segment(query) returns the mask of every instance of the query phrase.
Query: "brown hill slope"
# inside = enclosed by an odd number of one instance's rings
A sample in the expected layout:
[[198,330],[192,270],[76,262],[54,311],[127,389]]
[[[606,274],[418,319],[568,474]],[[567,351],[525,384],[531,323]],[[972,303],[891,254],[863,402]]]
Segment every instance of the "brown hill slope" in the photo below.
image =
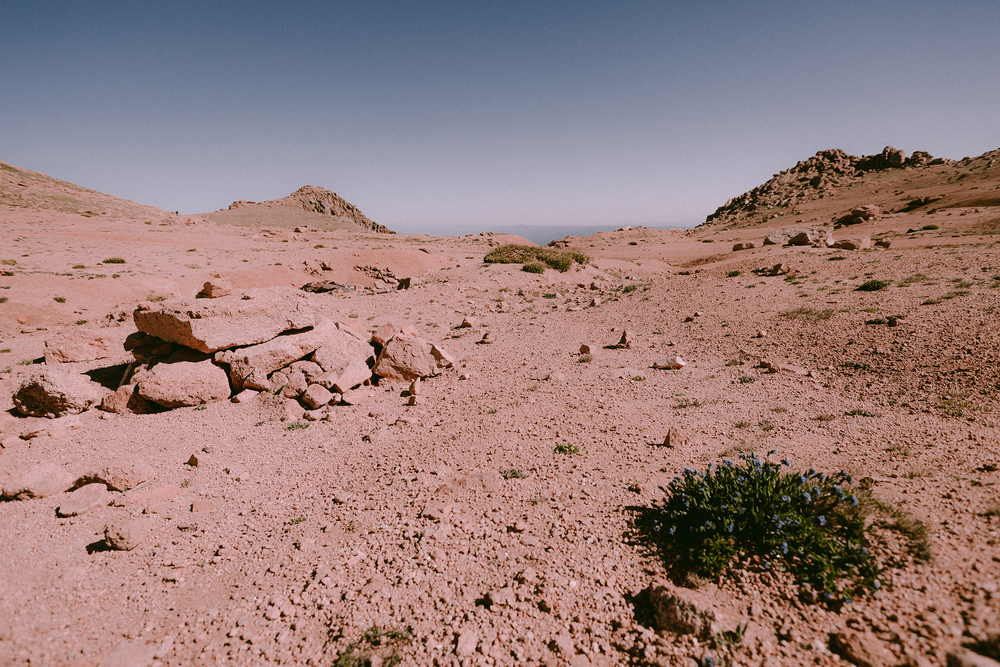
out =
[[880,154],[862,157],[850,155],[839,149],[826,150],[779,173],[765,183],[728,201],[709,216],[700,228],[713,227],[732,229],[751,226],[773,218],[795,216],[794,222],[800,222],[837,219],[856,206],[873,204],[888,212],[914,211],[918,209],[995,206],[1000,205],[1000,149],[957,161],[934,157],[920,150],[907,158],[904,152],[887,146]]
[[367,218],[357,207],[325,188],[306,185],[283,199],[258,202],[240,200],[230,205],[228,209],[206,214],[202,216],[217,223],[244,226],[276,225],[284,227],[309,226],[323,230],[364,228],[373,232],[391,234],[395,232]]
[[0,208],[27,211],[44,210],[83,215],[89,217],[100,215],[113,215],[129,218],[161,219],[176,218],[174,214],[159,208],[148,206],[82,187],[65,181],[59,180],[42,173],[28,170],[0,161]]

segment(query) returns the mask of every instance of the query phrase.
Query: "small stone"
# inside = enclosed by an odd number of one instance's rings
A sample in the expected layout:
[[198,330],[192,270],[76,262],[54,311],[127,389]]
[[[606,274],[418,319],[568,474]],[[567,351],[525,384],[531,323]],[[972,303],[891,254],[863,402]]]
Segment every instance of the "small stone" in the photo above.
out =
[[479,642],[478,634],[475,629],[470,628],[462,631],[459,635],[456,642],[456,654],[463,657],[470,656],[475,652]]
[[493,342],[492,338],[489,332],[486,332],[478,343],[479,344],[492,344]]
[[350,390],[343,393],[341,398],[341,402],[348,405],[357,405],[371,398],[376,393],[373,389],[366,387],[361,387],[359,388]]
[[571,637],[567,634],[559,634],[554,637],[550,644],[561,654],[568,657],[576,654],[576,650],[575,645]]
[[199,467],[199,459],[196,454],[192,454],[186,462],[185,464],[192,467]]
[[314,410],[319,408],[328,404],[333,397],[333,393],[319,384],[310,384],[302,395],[302,402],[310,408]]
[[533,568],[527,567],[516,575],[516,580],[523,585],[528,585],[533,584],[538,581],[538,572]]
[[110,503],[111,497],[104,483],[92,483],[83,486],[69,494],[67,500],[63,502],[57,510],[57,515],[61,517],[70,517],[79,515]]
[[667,434],[663,442],[663,446],[674,448],[687,446],[689,443],[689,438],[684,432],[672,425],[668,430]]
[[767,331],[765,330],[758,330],[756,334],[756,338],[763,338],[767,336]]
[[491,591],[487,594],[487,598],[491,606],[510,607],[516,603],[516,597],[513,589],[506,587]]
[[586,344],[582,344],[579,349],[579,354],[592,354],[592,348],[590,345]]
[[407,401],[407,406],[415,406],[421,404],[423,400],[422,397],[414,395],[410,395]]
[[626,330],[622,332],[621,337],[619,341],[614,347],[622,349],[631,348],[633,341],[633,335],[628,331]]
[[421,381],[419,377],[410,384],[409,391],[410,396],[418,396],[421,392]]
[[232,400],[233,403],[241,404],[249,402],[257,396],[260,392],[253,389],[245,389],[234,396]]
[[140,545],[148,536],[152,527],[151,521],[147,519],[135,519],[122,521],[107,525],[104,530],[106,543],[112,550],[131,551]]
[[478,318],[472,317],[465,317],[462,322],[459,326],[459,328],[470,328],[478,326],[479,322]]
[[83,476],[77,483],[82,481],[103,483],[112,491],[125,491],[136,487],[142,483],[153,478],[155,470],[144,461],[136,456],[127,456],[118,459],[96,472]]
[[894,656],[878,638],[869,632],[863,633],[850,630],[842,632],[832,633],[829,638],[829,647],[832,652],[859,667],[887,667],[897,664]]
[[686,366],[686,362],[678,355],[673,356],[656,360],[653,364],[653,368],[658,369],[680,369]]
[[210,512],[216,510],[216,503],[207,499],[195,499],[191,505],[191,511],[195,513],[206,512]]

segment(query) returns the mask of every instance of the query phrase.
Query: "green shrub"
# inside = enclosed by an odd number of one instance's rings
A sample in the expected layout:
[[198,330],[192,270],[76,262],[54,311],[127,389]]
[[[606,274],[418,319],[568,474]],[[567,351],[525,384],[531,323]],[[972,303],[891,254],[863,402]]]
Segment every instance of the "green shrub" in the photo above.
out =
[[527,474],[522,470],[518,468],[511,468],[507,469],[500,470],[501,476],[505,479],[523,479],[527,478]]
[[741,275],[741,272],[737,270],[732,270],[727,273],[727,277],[737,277]]
[[125,259],[118,257],[108,258],[103,260],[102,263],[107,264],[122,264],[127,263]]
[[[526,266],[539,263],[548,266],[561,272],[567,272],[574,263],[586,264],[589,260],[587,256],[580,253],[559,251],[551,248],[543,248],[514,244],[508,244],[493,250],[484,257],[484,263],[522,263]],[[534,269],[524,269],[534,273],[541,273]]]
[[939,229],[939,225],[935,224],[929,224],[921,227],[922,230],[929,231],[935,230]]
[[878,588],[879,567],[870,553],[865,518],[858,509],[859,499],[848,490],[853,480],[844,472],[830,476],[811,470],[803,474],[782,471],[782,465],[770,461],[771,452],[765,460],[753,454],[740,454],[741,465],[725,459],[719,466],[710,465],[704,474],[687,469],[664,489],[666,497],[642,516],[638,528],[652,539],[671,568],[704,577],[716,577],[728,568],[755,557],[767,567],[783,568],[824,594],[824,599]]
[[798,318],[802,318],[815,321],[826,320],[831,318],[834,313],[833,309],[827,309],[819,310],[805,306],[801,306],[796,308],[780,312],[782,316],[793,319]]
[[631,285],[624,286],[621,291],[625,294],[627,294],[636,291],[638,288],[638,286],[634,284],[629,284]]
[[539,262],[530,262],[522,265],[522,271],[531,273],[540,274],[544,273],[545,269],[545,265]]
[[892,281],[872,279],[874,280],[869,280],[856,288],[856,291],[878,291],[887,288],[891,283]]
[[574,454],[579,451],[578,447],[572,444],[565,443],[557,445],[554,449],[554,453],[565,454]]

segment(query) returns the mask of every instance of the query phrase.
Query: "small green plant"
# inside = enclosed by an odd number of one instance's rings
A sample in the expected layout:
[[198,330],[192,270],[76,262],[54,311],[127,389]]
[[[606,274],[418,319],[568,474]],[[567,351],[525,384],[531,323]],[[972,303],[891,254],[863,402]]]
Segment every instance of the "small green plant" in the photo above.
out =
[[314,249],[324,249],[325,247],[325,245],[321,244],[316,244],[318,245],[314,245]]
[[759,422],[760,429],[765,432],[768,432],[774,429],[774,425],[770,421],[766,420],[763,420]]
[[127,261],[123,258],[117,257],[113,257],[102,260],[102,264],[123,264]]
[[921,230],[928,231],[938,230],[940,228],[939,225],[935,224],[929,224],[921,227]]
[[190,479],[186,479],[181,482],[180,487],[181,488],[188,488],[190,485],[191,481]]
[[832,414],[824,413],[825,414],[820,414],[813,418],[817,421],[825,422],[829,422],[835,420],[836,416]]
[[10,353],[12,351],[11,348],[2,348],[4,349],[0,349],[0,354],[6,353]]
[[593,361],[593,355],[588,353],[580,355],[578,359],[578,363],[589,363]]
[[22,359],[19,363],[19,365],[25,366],[29,366],[34,364],[34,360],[32,359]]
[[504,479],[523,479],[527,478],[527,474],[522,470],[518,468],[508,468],[500,471],[501,475]]
[[302,430],[308,428],[309,424],[305,422],[297,421],[290,424],[286,429],[290,431],[297,430]]
[[290,526],[297,525],[306,521],[308,517],[304,516],[300,516],[292,519],[287,522]]
[[0,264],[11,266],[16,266],[17,262],[16,260],[10,259],[6,259],[4,260],[0,260]]
[[863,362],[848,361],[842,364],[843,367],[862,371],[867,371],[871,370],[870,364]]
[[557,294],[553,293],[544,293],[542,298],[549,299],[553,299],[557,298]]
[[687,468],[664,489],[667,496],[640,515],[636,528],[656,546],[673,571],[714,578],[728,568],[737,567],[753,559],[768,567],[783,568],[820,591],[823,600],[879,588],[879,567],[869,551],[868,529],[856,495],[849,491],[852,480],[846,472],[829,475],[810,470],[803,474],[782,471],[790,462],[775,463],[770,460],[771,453],[764,460],[754,454],[740,454],[741,464],[726,460],[702,473]]
[[842,255],[837,255],[839,256],[833,256],[828,258],[828,261],[838,261],[847,259],[848,258]]
[[579,449],[578,447],[572,444],[566,443],[557,445],[554,449],[554,453],[569,455],[578,453]]
[[772,408],[772,412],[779,413],[787,413],[788,411],[787,407],[781,406],[776,406]]
[[678,401],[674,407],[677,409],[683,409],[689,407],[700,407],[704,404],[697,399],[690,400],[686,398],[683,398],[678,400]]
[[731,367],[740,365],[740,361],[739,361],[735,359],[730,359],[725,361],[725,366],[727,367]]
[[862,409],[853,409],[844,413],[849,416],[876,417],[881,417],[881,414],[874,412]]
[[865,292],[877,291],[888,288],[892,281],[873,279],[867,281],[856,288],[856,291],[867,291]]
[[621,291],[625,294],[627,294],[636,291],[638,288],[638,286],[634,284],[629,284],[631,285],[624,286]]
[[57,296],[52,299],[58,303],[64,303],[66,302],[66,298],[61,296]]
[[[359,641],[351,643],[332,663],[332,667],[370,667],[374,664],[379,664],[383,667],[394,667],[403,661],[396,651],[397,647],[409,644],[412,640],[412,634],[407,630],[390,629],[384,630],[374,625],[364,633]],[[332,629],[330,633],[332,639]]]
[[735,427],[741,429],[745,428],[749,428],[751,425],[751,423],[747,421],[740,421],[735,424]]
[[203,411],[207,409],[207,405],[205,404],[200,404],[194,408],[194,410],[199,411]]
[[756,382],[756,378],[752,376],[741,376],[738,381],[742,384],[748,384]]
[[72,267],[74,269],[82,269],[86,268],[86,266],[82,264],[77,264]]
[[542,263],[538,262],[527,262],[522,267],[522,271],[537,274],[541,274],[545,272],[545,267]]
[[9,300],[8,299],[7,297],[0,297],[0,304],[5,303]]
[[727,273],[727,277],[737,277],[741,275],[741,271],[736,270],[732,270]]

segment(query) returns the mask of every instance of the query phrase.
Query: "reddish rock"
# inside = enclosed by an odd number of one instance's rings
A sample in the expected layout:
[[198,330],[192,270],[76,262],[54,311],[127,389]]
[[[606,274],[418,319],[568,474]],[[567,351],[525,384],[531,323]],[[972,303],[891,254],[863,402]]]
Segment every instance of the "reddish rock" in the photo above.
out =
[[274,287],[266,289],[247,290],[221,298],[192,301],[168,301],[152,305],[143,304],[134,311],[133,318],[139,331],[206,353],[241,346],[258,344],[269,340],[286,331],[303,329],[316,324],[316,316],[308,296],[295,288]]
[[231,392],[227,373],[210,360],[198,362],[161,363],[154,366],[138,380],[136,391],[144,398],[166,408],[173,408],[196,405],[229,398]]
[[17,500],[48,497],[65,491],[72,485],[73,477],[61,465],[49,462],[36,465],[18,475],[9,475],[6,480],[0,478],[4,488],[0,488],[0,497]]
[[442,369],[453,365],[452,359],[425,339],[398,334],[390,339],[383,348],[373,370],[376,375],[391,380],[402,380],[409,381],[438,374]]
[[119,349],[121,339],[105,334],[99,334],[82,330],[74,330],[45,341],[45,349],[44,353],[46,364],[67,363],[108,358]]
[[57,510],[57,515],[61,517],[72,517],[100,507],[108,505],[111,501],[111,495],[107,490],[106,485],[101,483],[92,483],[81,487],[69,494],[68,498],[63,502]]
[[53,418],[69,414],[77,414],[102,401],[108,391],[85,376],[56,370],[45,370],[34,374],[20,384],[13,397],[14,404],[20,413],[32,416]]

